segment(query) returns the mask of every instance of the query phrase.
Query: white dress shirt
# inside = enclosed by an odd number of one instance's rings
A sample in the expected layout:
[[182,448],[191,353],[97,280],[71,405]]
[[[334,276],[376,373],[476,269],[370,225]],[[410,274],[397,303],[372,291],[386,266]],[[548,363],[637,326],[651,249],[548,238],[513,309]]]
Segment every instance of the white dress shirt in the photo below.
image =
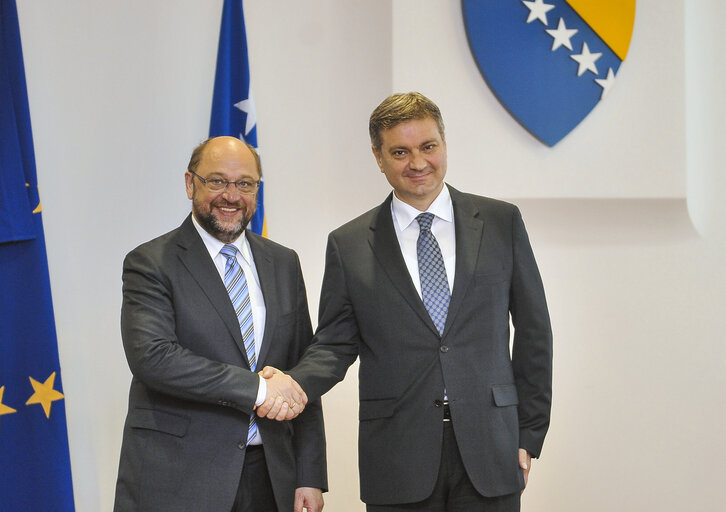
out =
[[[239,238],[230,244],[237,248],[236,258],[245,275],[249,292],[254,328],[255,356],[258,361],[264,332],[266,319],[266,309],[262,292],[252,253],[248,241],[243,231]],[[223,282],[227,258],[220,252],[225,243],[217,239],[205,230],[192,214],[193,223],[199,234],[214,263]],[[257,394],[256,405],[262,405],[266,396],[266,382],[261,376]]]
[[[453,206],[448,188],[444,183],[442,190],[426,211],[434,215],[431,230],[439,245],[445,265],[450,294],[452,292],[455,274],[456,254],[456,245]],[[421,287],[418,267],[417,248],[417,243],[420,227],[416,217],[423,212],[398,199],[394,192],[391,208],[394,227],[405,263],[418,294],[421,298]]]
[[[445,183],[440,193],[426,211],[434,215],[431,230],[439,245],[444,262],[450,294],[452,293],[455,274],[456,252],[456,244],[453,205],[448,188]],[[416,219],[422,212],[397,198],[394,192],[391,207],[394,227],[405,263],[414,285],[419,295],[423,300],[422,296],[417,253],[417,242],[421,227]],[[444,400],[449,400],[445,389],[444,389]]]

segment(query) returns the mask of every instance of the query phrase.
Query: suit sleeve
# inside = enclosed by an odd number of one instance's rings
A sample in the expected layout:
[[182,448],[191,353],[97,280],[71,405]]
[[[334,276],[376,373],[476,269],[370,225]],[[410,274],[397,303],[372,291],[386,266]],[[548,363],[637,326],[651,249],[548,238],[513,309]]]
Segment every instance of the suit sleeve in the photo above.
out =
[[231,406],[248,414],[252,413],[260,378],[254,373],[241,367],[216,361],[201,356],[179,344],[176,332],[172,285],[170,277],[159,268],[158,259],[153,257],[148,250],[136,249],[125,258],[123,269],[123,299],[121,317],[121,329],[124,348],[130,369],[136,378],[152,389],[178,398],[211,404]]
[[[324,491],[328,491],[326,456],[326,441],[324,429],[324,423],[321,398],[316,398],[309,401],[303,413],[292,421],[295,435],[293,440],[297,467],[297,487],[310,487],[320,489]],[[312,329],[304,281],[298,258],[296,258],[297,266],[297,296],[296,335],[297,339],[294,345],[300,347],[299,353],[295,354],[291,365],[298,361],[305,349],[310,345],[312,338]]]
[[520,434],[520,446],[537,458],[540,454],[549,423],[551,403],[552,377],[552,335],[548,310],[541,278],[520,212],[515,208],[512,220],[513,254],[514,267],[510,292],[510,307],[514,329],[512,356],[513,369],[519,398],[518,410]]
[[344,378],[348,368],[356,359],[358,355],[359,329],[347,289],[344,269],[336,238],[331,234],[328,239],[325,270],[321,292],[318,327],[313,342],[298,365],[289,372],[305,391],[309,398],[320,397]]

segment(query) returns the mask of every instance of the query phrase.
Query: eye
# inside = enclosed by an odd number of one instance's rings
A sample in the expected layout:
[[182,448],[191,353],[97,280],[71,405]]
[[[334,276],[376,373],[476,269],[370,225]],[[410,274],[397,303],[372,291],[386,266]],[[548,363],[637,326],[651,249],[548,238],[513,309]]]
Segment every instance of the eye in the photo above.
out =
[[399,158],[405,155],[405,151],[403,150],[396,150],[392,152],[392,156],[395,158]]
[[435,149],[436,148],[436,144],[432,143],[424,146],[424,150],[428,152],[429,152]]
[[238,182],[241,187],[246,188],[250,188],[254,186],[253,182],[246,180],[242,180]]
[[215,186],[222,186],[227,183],[226,182],[225,180],[217,178],[213,178],[215,179],[209,179],[208,182]]

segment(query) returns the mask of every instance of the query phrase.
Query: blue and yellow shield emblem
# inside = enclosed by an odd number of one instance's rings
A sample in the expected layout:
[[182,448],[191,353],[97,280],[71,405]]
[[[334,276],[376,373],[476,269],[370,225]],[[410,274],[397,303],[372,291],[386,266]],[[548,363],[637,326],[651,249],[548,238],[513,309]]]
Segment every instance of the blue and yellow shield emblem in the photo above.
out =
[[482,75],[502,104],[523,126],[544,143],[553,146],[579,124],[612,87],[621,64],[625,60],[631,40],[635,14],[635,0],[462,0],[462,9],[469,43]]

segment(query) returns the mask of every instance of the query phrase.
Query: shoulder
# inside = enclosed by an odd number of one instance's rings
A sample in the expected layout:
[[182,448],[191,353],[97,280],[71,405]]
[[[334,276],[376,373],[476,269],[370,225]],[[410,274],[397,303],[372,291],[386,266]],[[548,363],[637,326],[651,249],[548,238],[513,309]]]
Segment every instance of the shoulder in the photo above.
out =
[[466,215],[493,220],[498,219],[510,221],[520,215],[518,207],[512,203],[484,196],[469,193],[461,192],[449,186],[454,207],[455,214],[460,215]]
[[371,209],[342,225],[330,233],[330,238],[341,238],[360,237],[366,234],[367,232],[384,218],[391,219],[390,210],[390,195],[383,203]]
[[181,247],[187,247],[194,242],[195,237],[202,242],[188,217],[179,227],[155,238],[139,245],[126,255],[124,267],[129,263],[141,261],[149,261],[159,264],[165,260],[171,255],[177,253]]
[[245,234],[249,243],[251,250],[257,259],[261,254],[278,262],[287,261],[292,261],[297,262],[299,259],[297,253],[292,249],[281,244],[247,230]]
[[166,251],[171,247],[175,245],[175,240],[177,239],[180,228],[178,228],[173,230],[141,244],[128,253],[127,257],[137,254],[160,254]]
[[250,231],[246,231],[245,234],[251,246],[259,246],[264,248],[265,250],[283,254],[295,254],[294,250],[279,243]]
[[479,195],[459,191],[449,185],[449,188],[454,205],[465,206],[473,206],[486,211],[512,212],[517,210],[517,206],[511,203],[501,200]]

